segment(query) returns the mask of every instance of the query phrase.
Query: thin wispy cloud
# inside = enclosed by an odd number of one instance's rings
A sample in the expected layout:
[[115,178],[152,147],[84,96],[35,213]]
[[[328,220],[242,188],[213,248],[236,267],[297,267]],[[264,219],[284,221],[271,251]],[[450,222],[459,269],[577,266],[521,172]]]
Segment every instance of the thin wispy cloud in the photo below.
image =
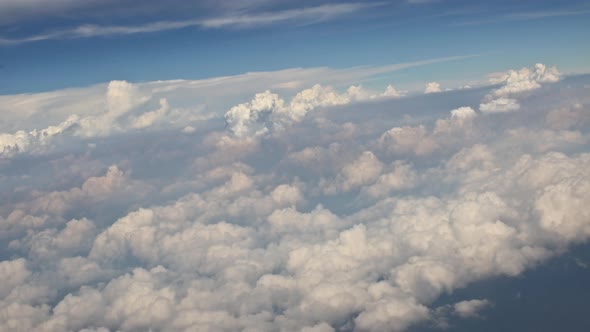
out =
[[460,26],[469,25],[473,25],[509,21],[520,21],[541,19],[550,18],[573,16],[577,16],[586,15],[590,14],[590,10],[559,10],[557,11],[535,11],[515,13],[505,14],[494,17],[483,18],[478,20],[474,20],[458,22],[453,23],[452,25]]
[[274,12],[268,12],[249,14],[237,14],[219,17],[193,20],[165,21],[160,21],[137,25],[104,25],[88,24],[75,27],[18,38],[0,38],[0,45],[8,45],[56,39],[68,39],[107,36],[126,35],[174,30],[192,27],[197,27],[207,29],[234,28],[251,28],[268,25],[292,22],[307,22],[316,23],[348,15],[380,4],[348,3],[330,4],[298,9],[292,9]]

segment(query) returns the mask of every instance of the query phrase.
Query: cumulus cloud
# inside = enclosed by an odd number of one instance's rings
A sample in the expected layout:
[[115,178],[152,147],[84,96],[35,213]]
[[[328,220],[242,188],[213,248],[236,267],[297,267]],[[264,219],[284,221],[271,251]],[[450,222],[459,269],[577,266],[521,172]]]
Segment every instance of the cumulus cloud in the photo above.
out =
[[541,83],[553,83],[559,81],[561,75],[557,68],[553,67],[547,68],[544,64],[538,63],[532,68],[523,68],[519,70],[511,70],[505,73],[501,73],[495,74],[490,77],[490,83],[495,84],[504,84],[499,89],[495,90],[493,94],[498,97],[505,97],[523,92],[537,89],[541,87]]
[[[71,131],[74,136],[85,137],[104,136],[112,132],[117,130],[116,121],[122,116],[134,108],[146,102],[150,98],[147,96],[142,96],[135,86],[125,81],[113,81],[108,84],[105,99],[105,109],[102,113],[95,116],[91,116],[81,117],[76,114],[70,116],[64,121],[58,125],[48,127],[39,131],[35,130],[29,132],[19,131],[14,134],[0,134],[0,156],[9,156],[15,153],[38,149],[50,143],[51,139],[67,131]],[[141,121],[141,125],[146,126],[155,120],[148,112]]]
[[358,86],[351,86],[343,93],[339,93],[329,86],[323,86],[316,84],[312,88],[306,89],[296,94],[288,104],[281,98],[269,90],[256,94],[250,102],[240,104],[231,108],[224,116],[228,127],[237,138],[258,136],[284,128],[294,122],[300,122],[313,109],[348,104],[355,101],[365,101],[373,99],[399,97],[403,96],[404,92],[398,91],[389,84],[384,93],[375,94]]
[[497,73],[490,75],[489,81],[493,84],[501,84],[501,86],[485,96],[479,108],[482,113],[502,113],[518,111],[522,108],[517,98],[523,93],[541,88],[542,83],[554,83],[559,81],[561,77],[561,73],[554,67],[547,68],[544,64],[538,63],[532,68],[525,67],[519,70],[513,70],[503,73]]
[[441,88],[440,83],[436,82],[430,82],[426,84],[424,92],[426,94],[437,93],[441,92]]
[[[325,67],[304,69],[297,68],[268,72],[256,72],[233,76],[190,81],[186,80],[161,81],[142,83],[132,83],[124,81],[115,81],[88,87],[32,94],[0,96],[0,109],[7,120],[0,123],[0,158],[11,158],[22,153],[46,154],[74,142],[79,143],[81,138],[88,140],[152,128],[179,130],[197,128],[199,123],[221,116],[220,111],[230,109],[246,94],[262,91],[272,86],[282,90],[281,82],[298,82],[297,86],[311,86],[292,97],[291,103],[286,103],[282,113],[274,115],[271,122],[261,126],[283,128],[293,122],[300,121],[311,109],[354,102],[402,97],[407,93],[390,85],[382,92],[369,91],[356,84],[343,93],[336,92],[329,84],[350,84],[365,78],[406,68],[444,61],[458,60],[465,57],[451,57],[375,67],[368,66],[340,69],[333,69]],[[244,124],[244,120],[237,114],[236,122]],[[228,89],[218,89],[221,84]],[[314,84],[319,81],[325,85]]]
[[548,127],[557,130],[561,129],[562,130],[574,129],[583,127],[590,123],[590,113],[587,107],[580,103],[576,103],[567,107],[561,107],[548,112],[545,117],[545,121]]
[[406,154],[429,155],[440,149],[444,149],[446,145],[453,144],[455,140],[464,138],[472,134],[473,121],[477,117],[477,113],[470,107],[461,107],[450,112],[450,117],[439,119],[435,122],[434,128],[430,129],[423,125],[416,126],[394,127],[382,134],[378,140],[378,145],[384,150],[394,154]]
[[69,129],[77,123],[79,119],[76,115],[73,115],[57,126],[51,126],[39,131],[35,130],[28,132],[20,130],[13,134],[8,134],[4,133],[0,134],[0,156],[8,156],[8,157],[20,152],[24,152],[44,146],[48,144],[52,137],[60,134]]
[[[590,170],[588,104],[582,78],[530,91],[527,100],[511,95],[521,106],[518,112],[507,112],[501,117],[488,115],[484,107],[474,111],[473,101],[493,102],[483,94],[493,95],[499,87],[454,91],[450,108],[436,102],[425,108],[425,103],[446,95],[396,99],[398,91],[388,87],[385,93],[370,92],[355,85],[343,92],[318,84],[293,95],[289,101],[269,91],[256,94],[250,102],[238,102],[221,117],[164,126],[178,109],[165,91],[147,93],[144,86],[119,81],[102,89],[101,107],[92,113],[82,114],[66,129],[50,137],[52,144],[65,135],[85,143],[38,155],[34,148],[43,146],[29,130],[22,130],[29,141],[16,157],[1,159],[0,242],[3,254],[0,263],[0,330],[75,331],[198,330],[237,331],[403,331],[419,323],[484,317],[492,302],[470,296],[434,306],[437,299],[467,285],[500,276],[514,277],[575,245],[590,240],[590,217],[586,207],[590,199]],[[539,67],[527,75],[541,84],[554,80],[556,72]]]
[[480,311],[490,306],[492,304],[487,300],[469,300],[467,301],[462,301],[457,303],[453,305],[454,313],[458,316],[464,318],[469,318],[478,317]]
[[430,154],[438,148],[438,144],[429,134],[425,126],[421,125],[414,127],[395,127],[389,130],[382,135],[379,140],[381,145],[386,149],[395,153],[403,154],[406,153],[414,153],[418,155]]

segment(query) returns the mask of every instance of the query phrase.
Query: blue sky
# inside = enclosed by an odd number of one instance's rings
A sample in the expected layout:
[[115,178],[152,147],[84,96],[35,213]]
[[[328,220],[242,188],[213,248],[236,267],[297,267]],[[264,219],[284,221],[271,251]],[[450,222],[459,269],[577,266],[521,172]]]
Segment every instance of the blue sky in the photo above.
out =
[[247,1],[176,1],[163,3],[159,1],[96,1],[62,0],[49,2],[38,0],[0,2],[0,94],[54,90],[66,87],[82,86],[119,79],[135,82],[174,79],[195,79],[298,67],[308,68],[324,66],[342,68],[364,65],[382,65],[455,56],[478,55],[465,60],[435,64],[382,76],[380,80],[402,85],[431,80],[470,80],[489,72],[540,62],[559,66],[563,72],[577,72],[590,70],[590,44],[585,42],[590,26],[590,3],[586,1],[473,1],[451,0],[429,1]]

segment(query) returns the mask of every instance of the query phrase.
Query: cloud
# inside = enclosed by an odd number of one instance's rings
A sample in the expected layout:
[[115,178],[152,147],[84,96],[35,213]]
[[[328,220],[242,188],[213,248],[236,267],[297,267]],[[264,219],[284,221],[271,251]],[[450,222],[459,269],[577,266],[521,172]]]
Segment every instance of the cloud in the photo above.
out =
[[478,20],[464,21],[455,23],[454,25],[460,25],[458,26],[492,23],[498,22],[519,21],[531,20],[548,18],[561,17],[585,15],[589,14],[590,12],[583,8],[575,10],[556,10],[534,11],[510,12],[512,13],[498,15],[496,16]]
[[435,140],[429,137],[427,130],[423,125],[415,127],[394,127],[383,134],[380,138],[380,144],[386,149],[394,153],[401,154],[413,152],[419,155],[429,154],[438,148],[438,145]]
[[339,191],[348,191],[352,189],[364,186],[368,184],[374,183],[382,172],[384,166],[371,151],[365,151],[360,155],[358,159],[342,168],[342,169],[332,184],[328,185],[324,190],[328,193]]
[[193,27],[208,29],[231,28],[250,28],[267,25],[297,21],[302,22],[315,23],[347,15],[377,5],[374,3],[336,3],[332,4],[325,4],[317,6],[282,10],[282,11],[237,14],[231,13],[225,16],[176,21],[159,21],[136,25],[105,25],[87,24],[72,28],[16,38],[0,38],[0,45],[9,45],[56,39],[82,38],[119,35],[125,35],[183,29]]
[[[261,72],[191,81],[185,80],[161,81],[142,83],[132,83],[124,81],[114,81],[85,88],[69,89],[43,93],[0,96],[0,108],[8,121],[0,123],[0,157],[10,158],[23,153],[43,154],[70,140],[70,136],[87,138],[102,137],[152,127],[159,128],[166,127],[195,128],[196,123],[223,116],[220,112],[246,93],[255,93],[257,88],[295,79],[300,83],[322,81],[326,83],[352,83],[364,78],[412,67],[444,61],[455,61],[466,57],[449,57],[375,67],[369,66],[335,69],[323,67],[306,69],[296,68],[270,72]],[[282,122],[296,121],[312,108],[374,99],[403,97],[406,93],[390,85],[381,93],[366,90],[359,86],[351,86],[346,93],[341,94],[329,86],[310,83],[315,87],[300,92],[294,100],[289,111],[282,115]],[[227,86],[229,91],[220,95],[219,85]],[[191,106],[187,107],[174,107],[175,104]]]
[[0,275],[5,281],[0,289],[0,297],[6,297],[16,287],[21,284],[30,276],[31,272],[27,268],[25,259],[20,258],[15,260],[9,260],[0,262]]
[[157,121],[165,117],[168,112],[170,108],[166,99],[160,99],[160,108],[157,110],[144,113],[135,119],[132,126],[139,129],[148,127],[153,125]]
[[413,126],[395,127],[390,129],[381,135],[378,140],[378,144],[383,150],[395,155],[412,154],[420,156],[429,155],[449,144],[453,144],[455,139],[462,139],[470,135],[473,122],[477,115],[474,110],[469,107],[461,107],[450,112],[450,117],[437,120],[434,127],[431,131],[425,125]]
[[352,13],[376,4],[356,3],[336,3],[334,4],[327,4],[314,7],[309,7],[301,9],[293,9],[272,13],[263,13],[259,14],[209,19],[200,22],[200,25],[207,28],[218,28],[228,26],[253,26],[269,24],[286,21],[297,20],[324,20]]
[[517,71],[515,70],[511,70],[505,73],[501,73],[495,74],[490,77],[490,83],[494,84],[503,83],[503,86],[493,92],[495,96],[500,97],[512,95],[540,88],[542,83],[553,83],[559,81],[561,73],[554,67],[548,68],[543,64],[537,63],[533,69],[523,68]]
[[547,113],[545,117],[545,121],[548,127],[554,129],[558,129],[564,130],[578,128],[586,126],[590,121],[590,114],[585,106],[580,103],[576,103],[568,107],[564,107],[558,108]]
[[516,97],[524,93],[541,88],[541,83],[554,83],[560,80],[561,73],[555,67],[547,68],[544,64],[538,63],[531,69],[526,67],[519,70],[511,70],[505,73],[497,73],[490,75],[490,83],[495,84],[501,84],[503,85],[484,98],[484,100],[480,105],[480,111],[487,113],[501,113],[518,111],[521,107]]
[[[19,152],[25,152],[32,148],[35,149],[48,145],[51,139],[64,133],[70,130],[75,136],[86,137],[103,136],[108,135],[111,131],[116,130],[116,123],[119,118],[134,108],[146,102],[150,97],[140,95],[135,86],[125,81],[112,81],[108,84],[105,98],[106,104],[106,109],[100,114],[93,116],[80,117],[76,114],[70,115],[66,120],[55,126],[50,126],[39,131],[33,130],[28,133],[22,130],[18,131],[14,134],[0,134],[0,156],[4,155],[9,156]],[[144,127],[150,118],[142,119]],[[151,117],[147,113],[144,117]],[[151,123],[155,120],[151,118]]]
[[[321,83],[283,97],[263,88],[248,101],[238,98],[211,118],[190,121],[192,112],[181,112],[179,90],[198,98],[226,95],[238,83],[249,85],[281,72],[197,81],[153,82],[142,84],[119,82],[92,88],[91,109],[79,114],[77,122],[47,140],[57,147],[49,153],[35,153],[36,142],[0,163],[0,203],[0,243],[3,255],[0,264],[0,316],[0,330],[62,331],[67,330],[206,330],[405,331],[420,323],[443,323],[447,320],[481,318],[492,303],[466,293],[450,303],[441,296],[474,283],[501,277],[515,277],[576,245],[590,240],[589,217],[586,206],[590,198],[590,128],[585,116],[589,103],[584,85],[590,78],[578,77],[549,84],[537,77],[543,88],[511,95],[522,107],[497,117],[472,108],[504,85],[404,98],[387,98],[388,93],[368,91],[356,85],[341,91]],[[54,94],[30,97],[39,106],[48,98],[60,108],[64,103]],[[301,80],[283,76],[264,84]],[[72,115],[54,111],[47,121]],[[36,120],[46,105],[27,114]],[[14,125],[33,122],[23,115]],[[80,98],[80,90],[72,90],[73,100]],[[11,103],[25,96],[2,99]]]
[[365,90],[360,86],[350,86],[345,93],[340,94],[331,87],[317,84],[296,94],[288,104],[276,94],[268,90],[255,95],[252,101],[234,106],[224,115],[226,125],[237,138],[261,136],[271,132],[283,129],[293,123],[301,121],[313,109],[347,104],[357,101],[364,101],[382,98],[402,97],[402,94],[389,85],[383,93],[377,94]]
[[496,113],[509,112],[516,111],[520,109],[520,105],[515,99],[503,98],[498,98],[488,103],[484,103],[480,104],[480,111],[486,113]]
[[478,317],[480,311],[490,306],[492,304],[487,300],[470,300],[468,301],[462,301],[457,303],[453,305],[454,310],[454,314],[462,318],[469,318]]
[[431,82],[426,84],[424,92],[426,94],[437,93],[441,92],[440,84],[437,82]]

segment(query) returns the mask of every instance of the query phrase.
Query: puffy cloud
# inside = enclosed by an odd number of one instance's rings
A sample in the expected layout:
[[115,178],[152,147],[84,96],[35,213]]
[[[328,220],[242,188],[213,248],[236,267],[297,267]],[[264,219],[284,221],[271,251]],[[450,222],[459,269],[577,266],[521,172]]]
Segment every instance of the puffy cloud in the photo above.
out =
[[423,125],[415,126],[395,127],[382,134],[378,141],[378,145],[384,150],[395,155],[402,154],[414,154],[420,156],[430,155],[436,151],[441,149],[448,145],[454,144],[457,139],[462,139],[472,134],[473,123],[478,114],[471,107],[461,107],[450,111],[450,117],[437,120],[432,131]]
[[590,111],[588,110],[588,106],[580,103],[575,103],[574,105],[565,107],[558,108],[547,113],[545,117],[545,121],[548,127],[555,130],[563,130],[574,129],[586,126],[590,121]]
[[26,266],[26,260],[22,258],[17,259],[9,261],[4,261],[0,262],[0,277],[2,277],[3,282],[0,291],[0,297],[5,297],[16,287],[20,285],[28,278],[31,273]]
[[490,82],[494,84],[502,84],[501,87],[493,91],[484,97],[482,102],[479,107],[481,112],[486,113],[505,113],[517,111],[521,109],[521,105],[517,99],[518,96],[524,92],[535,90],[541,88],[541,83],[554,83],[559,81],[561,76],[560,72],[555,67],[547,68],[544,64],[538,63],[531,69],[525,67],[519,70],[511,70],[505,73],[497,73],[490,76]]
[[379,176],[373,184],[364,188],[369,196],[374,197],[384,197],[394,191],[408,189],[414,187],[418,180],[418,176],[411,165],[402,161],[396,161],[391,166],[391,172],[387,172]]
[[451,118],[454,119],[470,119],[475,117],[476,115],[475,111],[472,108],[468,107],[460,107],[460,108],[452,110],[451,113]]
[[0,307],[0,317],[3,317],[0,321],[0,329],[6,331],[28,331],[32,330],[45,320],[46,320],[49,313],[49,306],[35,307],[28,305],[16,303],[9,303]]
[[462,301],[457,303],[453,305],[454,313],[456,315],[463,318],[469,318],[478,317],[480,311],[490,306],[491,304],[489,301],[484,299],[485,300],[474,300]]
[[111,198],[112,196],[130,193],[140,189],[145,191],[147,188],[145,185],[132,181],[126,173],[119,169],[116,165],[111,165],[103,176],[91,177],[85,180],[80,187],[76,187],[66,191],[39,192],[35,193],[36,198],[23,207],[28,209],[35,213],[47,213],[60,215],[79,204],[92,203]]
[[519,70],[511,70],[505,73],[501,73],[491,76],[490,81],[491,83],[496,84],[502,83],[504,85],[493,92],[494,96],[501,97],[511,95],[540,88],[542,83],[553,83],[559,81],[561,75],[557,68],[553,67],[548,68],[543,64],[539,63],[532,69],[526,67]]
[[285,102],[276,95],[267,90],[263,93],[256,94],[252,101],[248,103],[240,104],[231,108],[224,116],[226,124],[235,136],[240,137],[255,136],[264,134],[269,131],[267,124],[270,120],[270,116],[274,113],[286,113],[284,106]]
[[76,135],[83,137],[105,136],[111,132],[117,130],[117,120],[130,111],[149,100],[150,96],[143,95],[135,85],[125,81],[112,81],[107,85],[106,100],[106,110],[102,113],[94,116],[90,116],[82,118],[78,121],[78,126],[75,131]]
[[440,119],[435,122],[435,127],[433,131],[433,134],[438,136],[458,134],[461,135],[468,134],[473,127],[473,123],[477,116],[477,113],[470,107],[461,107],[456,109],[455,109],[450,112],[451,117],[444,119]]
[[343,168],[336,178],[333,184],[327,184],[325,190],[327,193],[331,193],[341,191],[348,191],[374,182],[381,174],[383,167],[383,165],[371,151],[364,151],[358,159]]
[[134,120],[133,125],[134,128],[144,128],[148,127],[152,125],[157,121],[164,117],[169,110],[169,106],[167,100],[163,98],[164,99],[160,99],[160,108],[157,110],[144,113]]
[[27,132],[21,130],[13,134],[8,134],[4,133],[0,134],[0,157],[9,157],[20,152],[27,152],[32,149],[36,150],[47,145],[52,137],[60,134],[76,125],[78,121],[78,117],[73,115],[59,125],[48,127],[39,131],[35,130]]
[[389,84],[384,93],[376,94],[364,89],[360,86],[350,86],[344,93],[340,94],[331,87],[317,84],[296,94],[288,104],[276,94],[268,91],[256,94],[250,102],[237,105],[231,108],[224,116],[228,128],[237,137],[244,137],[259,136],[275,130],[283,128],[294,122],[299,122],[311,111],[317,108],[321,108],[340,105],[345,105],[355,101],[364,101],[373,99],[399,97],[404,95],[404,91],[398,91]]
[[[149,100],[149,96],[143,96],[134,85],[125,81],[112,81],[108,84],[105,99],[106,108],[103,113],[96,115],[81,117],[75,114],[71,115],[64,121],[57,125],[50,126],[41,130],[33,130],[29,132],[19,131],[14,134],[0,134],[0,157],[5,156],[10,156],[18,152],[24,152],[33,149],[39,150],[48,144],[52,138],[68,131],[77,136],[83,137],[104,136],[116,129],[116,121],[127,112]],[[146,118],[141,120],[141,124],[145,126],[147,122],[155,120],[153,116],[146,115]]]
[[[585,206],[590,200],[590,180],[585,90],[579,87],[582,79],[531,93],[522,110],[495,117],[478,114],[472,104],[484,96],[480,89],[455,91],[452,106],[424,105],[435,96],[395,99],[394,88],[378,94],[353,86],[343,93],[319,84],[294,95],[289,102],[268,91],[257,95],[250,101],[230,108],[226,115],[229,136],[220,116],[204,123],[178,121],[166,129],[177,110],[164,91],[146,93],[141,85],[114,82],[102,99],[102,109],[79,117],[113,125],[113,131],[102,137],[100,125],[93,140],[77,131],[85,128],[78,122],[64,130],[95,145],[72,146],[62,155],[40,155],[3,160],[0,186],[11,189],[0,193],[0,236],[3,254],[0,266],[0,330],[68,331],[140,330],[297,331],[404,331],[419,322],[478,317],[491,303],[479,298],[433,306],[442,295],[476,282],[500,276],[515,276],[576,244],[590,240],[590,217]],[[541,84],[557,79],[555,71],[538,67],[527,78]],[[39,145],[31,139],[27,152]],[[229,82],[215,81],[217,89]],[[155,125],[161,130],[144,130]]]
[[590,216],[588,212],[582,207],[590,200],[590,181],[587,177],[581,176],[571,178],[567,178],[549,186],[545,187],[543,191],[535,202],[535,206],[540,215],[540,223],[542,228],[548,231],[556,233],[566,242],[582,242],[590,236],[590,226],[587,222]]
[[426,84],[424,92],[426,94],[437,93],[441,92],[441,88],[440,83],[436,82],[430,82]]
[[46,259],[54,257],[74,256],[80,254],[85,254],[90,247],[91,242],[95,236],[95,225],[90,221],[85,218],[80,220],[72,220],[67,223],[64,229],[58,231],[55,229],[49,229],[30,234],[25,238],[11,244],[11,248],[22,247],[29,248],[29,257],[37,259]]
[[493,100],[488,103],[484,103],[480,104],[480,111],[486,113],[499,113],[516,111],[520,109],[520,104],[515,99],[503,98]]
[[381,94],[381,96],[386,97],[401,97],[405,95],[406,93],[405,91],[401,91],[396,89],[391,85],[389,85],[385,88],[387,89]]
[[418,155],[426,155],[431,153],[438,148],[438,144],[433,138],[429,136],[426,128],[422,125],[415,127],[395,127],[389,130],[382,135],[379,140],[380,144],[387,150],[397,154],[397,153],[401,154],[414,153]]

